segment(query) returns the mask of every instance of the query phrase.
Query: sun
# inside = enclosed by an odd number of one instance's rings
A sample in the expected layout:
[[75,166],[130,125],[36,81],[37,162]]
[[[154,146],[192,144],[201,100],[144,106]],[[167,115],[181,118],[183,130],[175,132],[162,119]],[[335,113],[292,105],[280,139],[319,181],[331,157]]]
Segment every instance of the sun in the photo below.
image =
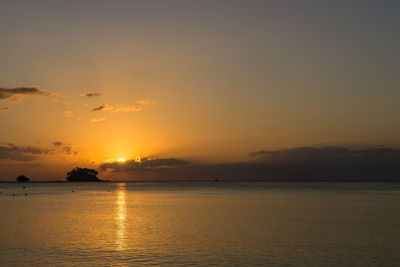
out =
[[126,158],[119,158],[117,161],[122,163],[123,162],[127,161],[124,159]]

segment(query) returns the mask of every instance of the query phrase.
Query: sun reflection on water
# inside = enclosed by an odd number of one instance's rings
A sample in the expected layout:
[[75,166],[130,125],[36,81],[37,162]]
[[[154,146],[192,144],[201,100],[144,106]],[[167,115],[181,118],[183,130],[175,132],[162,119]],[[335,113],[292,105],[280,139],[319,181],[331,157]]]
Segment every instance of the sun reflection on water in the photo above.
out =
[[116,236],[116,241],[117,249],[122,251],[125,247],[126,243],[125,244],[126,236],[126,202],[125,198],[126,192],[125,185],[126,184],[122,183],[118,185],[116,203],[116,214],[115,218],[117,227]]

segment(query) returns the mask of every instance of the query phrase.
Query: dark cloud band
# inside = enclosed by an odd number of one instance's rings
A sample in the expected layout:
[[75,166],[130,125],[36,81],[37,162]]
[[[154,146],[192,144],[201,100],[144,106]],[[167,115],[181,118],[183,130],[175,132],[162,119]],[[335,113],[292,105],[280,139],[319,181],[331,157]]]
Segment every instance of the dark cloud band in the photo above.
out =
[[25,147],[21,146],[17,146],[13,144],[8,144],[5,146],[0,146],[0,160],[4,160],[6,159],[18,161],[32,161],[37,159],[40,155],[47,154],[49,153],[49,150],[42,149],[30,146]]
[[129,160],[123,163],[117,162],[107,163],[101,164],[100,168],[103,170],[111,169],[114,171],[132,171],[140,169],[151,169],[163,167],[174,167],[183,166],[189,163],[189,162],[183,160],[172,158],[166,158],[152,159],[145,157],[139,161],[133,160]]
[[[144,179],[205,180],[213,180],[216,176],[222,180],[252,180],[275,181],[400,181],[400,149],[379,146],[370,148],[354,149],[337,146],[320,146],[316,147],[301,147],[279,150],[262,150],[250,153],[252,159],[246,162],[215,164],[196,164],[174,159],[144,160],[140,163],[133,161],[122,163],[105,163],[100,166],[102,170],[124,171],[134,173],[136,177],[140,177]],[[173,168],[164,168],[160,166],[173,166]]]

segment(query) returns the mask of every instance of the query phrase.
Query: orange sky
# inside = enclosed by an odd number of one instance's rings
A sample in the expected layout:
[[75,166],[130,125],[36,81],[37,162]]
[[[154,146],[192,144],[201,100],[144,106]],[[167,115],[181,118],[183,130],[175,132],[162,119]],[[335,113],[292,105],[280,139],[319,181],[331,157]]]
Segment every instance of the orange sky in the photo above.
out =
[[[0,179],[12,179],[21,172],[36,179],[64,179],[66,171],[77,165],[98,168],[103,162],[112,162],[122,157],[129,160],[139,157],[183,159],[198,164],[250,161],[248,153],[262,149],[281,149],[322,144],[359,147],[379,145],[398,146],[400,133],[398,100],[400,96],[398,16],[393,12],[395,3],[378,4],[366,1],[361,8],[356,4],[311,4],[304,5],[279,3],[206,1],[192,4],[180,1],[143,3],[137,2],[102,2],[96,5],[92,2],[59,2],[48,5],[43,2],[24,4],[4,1],[0,5],[1,63],[0,70]],[[103,177],[129,177],[129,174],[110,173],[102,173]]]

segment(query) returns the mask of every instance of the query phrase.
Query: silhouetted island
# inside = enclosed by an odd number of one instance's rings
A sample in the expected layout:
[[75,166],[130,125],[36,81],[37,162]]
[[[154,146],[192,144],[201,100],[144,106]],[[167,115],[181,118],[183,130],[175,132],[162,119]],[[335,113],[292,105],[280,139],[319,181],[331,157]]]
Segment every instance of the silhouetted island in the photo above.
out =
[[28,182],[31,180],[29,178],[23,175],[18,176],[16,179],[18,182]]
[[76,167],[69,172],[68,171],[66,180],[70,182],[102,182],[102,180],[101,180],[96,176],[98,173],[96,170],[92,169]]

